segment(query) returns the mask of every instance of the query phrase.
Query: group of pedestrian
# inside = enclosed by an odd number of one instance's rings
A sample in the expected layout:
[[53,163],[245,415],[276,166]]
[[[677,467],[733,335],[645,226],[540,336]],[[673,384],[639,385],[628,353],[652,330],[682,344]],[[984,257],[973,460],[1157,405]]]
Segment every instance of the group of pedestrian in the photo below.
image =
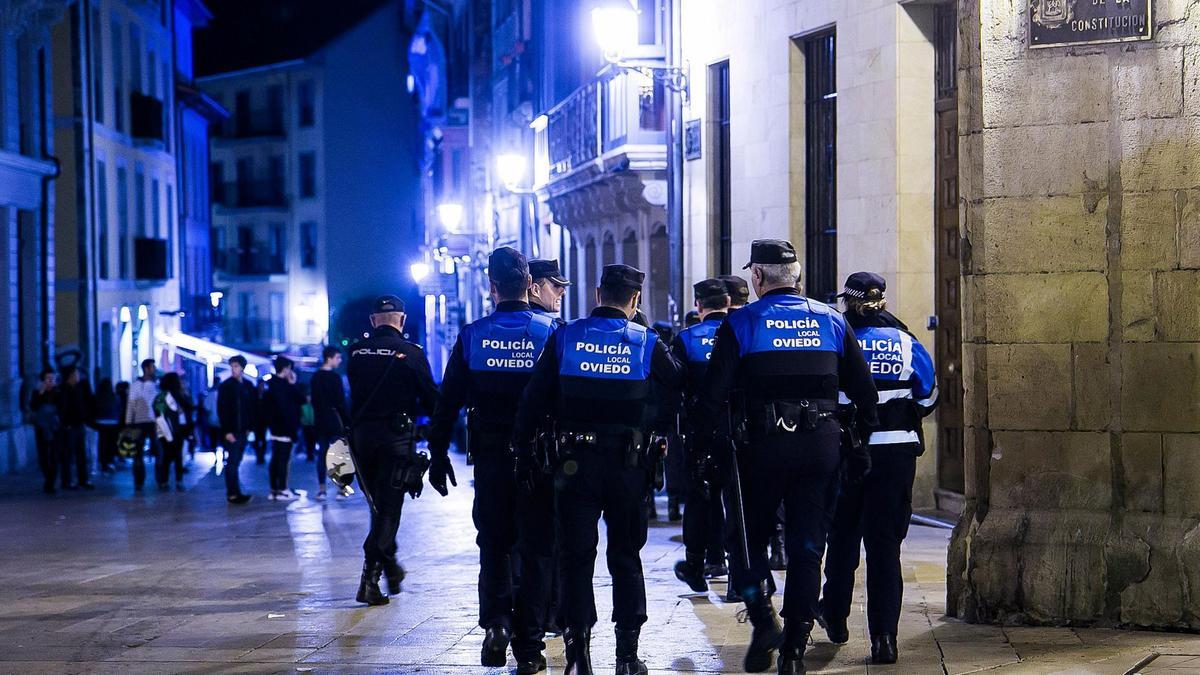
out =
[[[495,312],[461,329],[438,391],[421,348],[403,339],[404,305],[392,295],[378,299],[371,315],[372,334],[349,351],[354,457],[373,509],[357,599],[371,606],[389,601],[378,584],[385,575],[390,593],[398,592],[404,572],[396,560],[396,533],[405,494],[420,495],[423,454],[415,453],[415,419],[430,413],[428,484],[444,496],[457,481],[448,453],[459,413],[467,410],[467,462],[474,465],[474,518],[479,549],[479,625],[485,630],[481,665],[503,666],[510,646],[520,675],[545,670],[544,636],[562,627],[567,673],[591,673],[590,634],[597,620],[593,584],[600,518],[606,522],[618,675],[646,673],[637,645],[648,613],[641,558],[651,511],[646,505],[662,471],[663,453],[678,455],[668,512],[673,521],[681,507],[686,554],[675,574],[695,592],[707,591],[709,578],[728,575],[727,599],[744,603],[753,629],[743,665],[747,671],[803,672],[803,653],[818,620],[833,643],[844,643],[860,542],[866,543],[868,571],[868,624],[875,663],[894,663],[901,592],[900,545],[907,533],[916,458],[922,451],[921,420],[937,404],[931,357],[910,331],[885,309],[886,281],[873,273],[856,273],[846,281],[841,309],[803,296],[797,252],[786,240],[758,240],[751,247],[749,284],[740,277],[709,278],[694,285],[696,312],[688,327],[673,337],[648,326],[639,309],[645,273],[625,265],[604,266],[590,316],[566,323],[557,314],[567,285],[555,261],[530,261],[512,248],[499,248],[489,257],[488,272]],[[786,569],[782,611],[776,615],[774,567]],[[827,567],[823,594],[820,576],[823,557]]]

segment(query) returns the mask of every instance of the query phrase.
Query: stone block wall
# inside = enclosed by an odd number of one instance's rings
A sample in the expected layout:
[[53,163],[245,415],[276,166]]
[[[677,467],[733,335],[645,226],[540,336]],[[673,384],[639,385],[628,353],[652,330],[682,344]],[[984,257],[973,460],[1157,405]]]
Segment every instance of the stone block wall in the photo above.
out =
[[1157,0],[1154,41],[1029,50],[1027,2],[1016,0],[961,0],[960,7],[960,137],[963,251],[964,372],[967,413],[967,508],[954,534],[949,559],[949,612],[973,621],[1200,629],[1200,287],[1200,1]]

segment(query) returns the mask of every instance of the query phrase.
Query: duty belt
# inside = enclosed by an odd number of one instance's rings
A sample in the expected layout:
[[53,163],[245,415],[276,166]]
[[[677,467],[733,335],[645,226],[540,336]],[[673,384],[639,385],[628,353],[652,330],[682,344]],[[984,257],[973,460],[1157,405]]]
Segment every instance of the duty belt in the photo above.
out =
[[823,421],[835,418],[838,407],[836,400],[800,399],[774,401],[748,405],[747,416],[749,430],[764,435],[775,435],[784,433],[807,432],[816,430]]

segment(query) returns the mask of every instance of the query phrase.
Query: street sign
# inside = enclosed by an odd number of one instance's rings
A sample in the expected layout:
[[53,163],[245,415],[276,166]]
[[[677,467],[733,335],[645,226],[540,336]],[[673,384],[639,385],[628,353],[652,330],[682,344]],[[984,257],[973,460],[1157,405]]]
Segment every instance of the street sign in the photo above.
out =
[[1147,40],[1153,38],[1152,0],[1030,0],[1030,47],[1035,48],[1082,44],[1091,44]]
[[691,160],[698,159],[702,156],[701,123],[699,119],[685,121],[684,134],[684,152],[686,160]]
[[437,296],[444,295],[448,297],[457,297],[457,276],[453,274],[435,273],[429,275],[419,283],[419,293],[424,296]]

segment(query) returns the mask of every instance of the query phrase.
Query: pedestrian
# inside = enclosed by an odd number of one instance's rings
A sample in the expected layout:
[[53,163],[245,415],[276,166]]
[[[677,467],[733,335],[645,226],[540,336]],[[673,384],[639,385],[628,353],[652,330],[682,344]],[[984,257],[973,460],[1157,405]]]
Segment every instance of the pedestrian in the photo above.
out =
[[924,451],[921,420],[932,412],[938,400],[933,358],[904,324],[886,310],[886,281],[872,272],[857,272],[846,280],[842,294],[845,316],[861,344],[877,386],[879,423],[866,440],[871,469],[861,481],[844,484],[839,496],[828,539],[820,618],[832,643],[843,644],[850,638],[847,626],[861,546],[866,546],[867,614],[873,663],[892,664],[898,659],[896,639],[903,592],[900,553],[912,513],[911,495],[917,459]]
[[40,372],[38,385],[31,394],[29,406],[31,420],[35,433],[35,442],[39,466],[44,478],[43,491],[47,494],[55,494],[55,482],[58,471],[59,445],[61,441],[60,393],[57,383],[57,376],[53,369],[45,368]]
[[[774,650],[782,645],[778,662],[779,673],[803,672],[803,653],[817,613],[821,556],[841,462],[840,429],[836,416],[839,390],[857,405],[866,423],[875,423],[876,388],[854,332],[835,308],[804,297],[796,288],[801,269],[793,246],[785,240],[757,240],[751,244],[750,273],[757,301],[730,315],[718,329],[697,409],[701,433],[717,433],[716,421],[735,399],[741,419],[735,420],[737,451],[729,470],[735,493],[743,497],[729,516],[739,522],[730,530],[740,535],[730,543],[732,580],[745,600],[753,630],[743,665],[749,673],[769,669]],[[770,573],[765,552],[781,503],[786,513],[788,564],[782,613],[787,625],[782,630],[765,585]]]
[[[724,486],[718,478],[728,472],[722,469],[729,460],[727,450],[714,444],[712,435],[698,433],[696,408],[705,379],[717,330],[727,317],[730,304],[730,296],[726,285],[719,279],[707,279],[692,286],[700,322],[677,335],[671,344],[672,354],[686,367],[687,375],[684,397],[683,429],[686,446],[683,453],[688,485],[683,523],[683,539],[685,546],[685,559],[676,563],[674,570],[677,578],[686,583],[695,592],[700,593],[708,591],[706,577],[724,576],[728,573],[722,537],[725,515],[720,491]],[[728,431],[723,424],[719,429],[719,436],[728,438]]]
[[109,474],[115,472],[115,462],[117,454],[117,440],[121,407],[119,398],[114,390],[111,378],[102,378],[98,384],[95,396],[95,418],[93,422],[98,434],[97,451],[98,466],[102,473]]
[[[333,442],[346,434],[345,425],[349,418],[346,404],[345,389],[342,376],[337,372],[344,358],[340,350],[333,346],[326,346],[322,353],[322,365],[313,375],[310,384],[316,446],[316,466],[318,486],[317,500],[326,499],[326,486],[327,474],[326,459],[328,448]],[[338,500],[346,499],[339,491]]]
[[598,520],[603,517],[607,525],[607,562],[613,581],[613,618],[616,636],[616,672],[622,675],[647,672],[637,653],[640,631],[647,618],[645,587],[640,552],[646,541],[648,520],[644,500],[651,482],[650,449],[644,434],[651,381],[669,390],[681,389],[683,371],[654,332],[632,322],[646,274],[627,265],[605,265],[596,294],[598,304],[589,317],[576,320],[559,329],[547,342],[519,404],[514,431],[519,484],[540,470],[536,454],[535,438],[548,415],[556,422],[561,454],[555,481],[561,554],[560,569],[568,673],[591,673],[590,634],[597,619],[593,589],[593,576],[598,543]]
[[552,317],[557,327],[565,323],[561,316],[563,298],[571,282],[562,274],[558,260],[535,259],[528,261],[529,272],[533,281],[529,291],[529,304],[532,311]]
[[223,470],[228,502],[232,504],[245,504],[251,497],[240,490],[239,470],[250,432],[256,427],[255,416],[258,408],[256,390],[245,375],[246,360],[241,354],[229,357],[230,376],[219,385],[217,392],[217,412],[221,437],[226,455],[225,465]]
[[145,444],[149,443],[151,453],[156,457],[160,455],[155,425],[155,418],[153,403],[158,394],[157,374],[155,360],[146,359],[141,362],[141,377],[131,383],[124,416],[125,425],[135,429],[139,435],[138,448],[134,455],[134,487],[137,492],[142,490],[146,477],[145,454]]
[[274,361],[274,375],[269,381],[263,400],[263,410],[266,416],[265,425],[270,438],[271,458],[268,469],[270,485],[269,501],[288,501],[301,497],[301,493],[291,490],[289,486],[291,455],[300,430],[301,410],[305,400],[297,385],[293,361],[285,356],[277,356]]
[[[94,398],[90,385],[76,366],[68,365],[61,369],[63,383],[60,389],[61,397],[62,441],[59,445],[60,457],[59,470],[62,489],[95,489],[90,480],[90,468],[86,442],[86,428],[94,418]],[[72,464],[74,464],[77,483],[71,484]]]
[[184,491],[183,480],[183,447],[188,429],[191,412],[191,403],[184,393],[181,379],[178,373],[168,372],[163,377],[160,383],[160,392],[155,398],[153,406],[156,417],[156,431],[159,442],[159,455],[156,460],[155,475],[159,491],[168,490],[171,465],[174,465],[175,488],[178,493]]
[[364,563],[356,600],[369,605],[387,604],[388,598],[379,587],[379,580],[386,572],[389,594],[398,594],[405,572],[396,559],[396,539],[405,493],[419,497],[423,483],[425,467],[415,449],[415,421],[420,413],[431,414],[436,408],[437,392],[427,357],[422,349],[404,338],[405,308],[403,301],[394,295],[384,295],[375,300],[370,316],[371,335],[355,344],[350,351],[348,374],[351,398],[351,421],[352,445],[360,485],[371,504],[371,526],[363,545]]
[[[530,675],[545,669],[544,623],[550,596],[554,545],[553,486],[544,476],[527,486],[529,494],[519,495],[509,448],[517,404],[556,322],[549,315],[532,310],[528,300],[532,277],[524,255],[509,247],[500,247],[489,256],[488,275],[495,312],[464,327],[457,338],[442,381],[438,407],[431,420],[428,447],[434,460],[429,482],[441,495],[447,493],[446,480],[455,481],[447,453],[460,410],[468,409],[468,454],[473,458],[475,495],[472,513],[479,549],[479,625],[485,632],[480,663],[487,668],[504,666],[510,640],[519,675]],[[520,586],[514,593],[514,570],[519,570]],[[512,557],[514,547],[519,553],[519,564]]]

